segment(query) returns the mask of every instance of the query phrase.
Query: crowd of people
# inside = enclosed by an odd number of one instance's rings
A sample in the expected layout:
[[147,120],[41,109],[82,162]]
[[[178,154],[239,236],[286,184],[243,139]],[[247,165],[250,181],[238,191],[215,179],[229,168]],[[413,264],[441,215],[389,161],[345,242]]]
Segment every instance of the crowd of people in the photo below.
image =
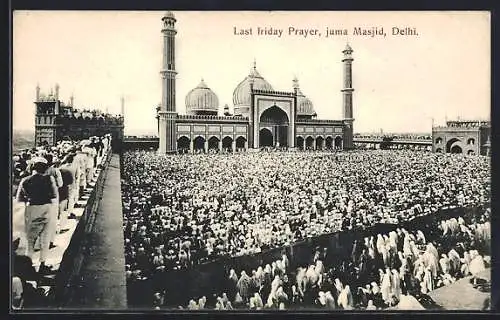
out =
[[[490,252],[489,247],[491,239],[489,217],[491,213],[487,209],[484,214],[470,218],[453,218],[434,225],[434,229],[441,228],[443,232],[430,241],[422,231],[408,231],[403,228],[399,228],[387,234],[365,237],[363,242],[355,243],[351,256],[335,265],[325,265],[319,252],[313,255],[309,265],[302,266],[295,270],[290,270],[288,257],[284,255],[281,259],[251,271],[250,276],[244,269],[238,276],[234,269],[229,272],[225,292],[207,302],[206,296],[190,300],[186,307],[179,307],[194,310],[209,308],[219,310],[246,309],[258,310],[267,309],[287,309],[308,308],[336,310],[375,310],[388,309],[404,302],[404,308],[417,309],[424,309],[417,299],[423,297],[436,288],[450,284],[466,276],[480,274],[490,263]],[[446,225],[454,227],[440,228]],[[156,297],[162,296],[156,292]]]
[[[126,269],[128,279],[153,277],[155,273],[190,268],[194,265],[224,257],[233,257],[257,253],[273,248],[290,245],[300,240],[338,231],[371,226],[377,223],[398,223],[437,212],[441,207],[479,207],[490,200],[490,180],[489,159],[484,157],[466,157],[458,155],[425,153],[410,151],[383,151],[365,152],[302,152],[298,153],[272,152],[166,156],[151,152],[136,151],[123,154],[122,192],[123,202]],[[399,270],[400,266],[388,265],[390,275]],[[284,293],[292,300],[293,293],[284,289]],[[155,295],[155,301],[161,301],[160,295]],[[321,299],[331,300],[326,293]],[[267,294],[260,293],[261,298],[268,298]],[[368,248],[363,256],[371,253]],[[276,287],[274,293],[281,296]],[[330,290],[332,297],[337,295]]]
[[[50,249],[57,247],[54,242],[56,235],[69,231],[68,219],[76,219],[74,209],[86,188],[92,188],[91,184],[95,171],[100,164],[110,148],[111,137],[107,135],[100,137],[94,137],[81,141],[61,141],[51,147],[46,145],[31,149],[25,150],[13,156],[12,176],[14,199],[14,207],[22,208],[24,219],[24,232],[17,230],[13,230],[14,253],[13,272],[14,306],[19,308],[38,305],[45,292],[38,290],[44,276],[53,274],[52,266],[46,263]],[[40,252],[38,273],[34,268],[32,259],[35,251]],[[20,246],[21,240],[25,240],[26,246]]]

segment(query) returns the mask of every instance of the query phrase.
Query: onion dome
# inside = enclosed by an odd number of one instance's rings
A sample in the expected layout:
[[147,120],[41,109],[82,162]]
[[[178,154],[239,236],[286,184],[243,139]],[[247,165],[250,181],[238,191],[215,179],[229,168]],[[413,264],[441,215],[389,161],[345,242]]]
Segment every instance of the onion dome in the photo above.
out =
[[306,116],[308,117],[312,117],[316,115],[316,113],[313,106],[312,101],[303,94],[300,89],[297,78],[295,77],[293,81],[293,87],[296,92],[297,96],[297,116],[302,117]]
[[217,95],[208,87],[202,79],[199,85],[188,93],[185,100],[187,114],[192,115],[200,114],[217,115],[219,102]]
[[305,96],[299,89],[297,93],[297,115],[300,116],[313,116],[316,114],[312,103],[310,99]]
[[256,64],[254,60],[254,65],[247,77],[241,81],[235,89],[233,93],[234,115],[240,115],[247,116],[250,108],[251,100],[250,86],[253,82],[253,89],[273,91],[273,87],[260,75],[256,68]]

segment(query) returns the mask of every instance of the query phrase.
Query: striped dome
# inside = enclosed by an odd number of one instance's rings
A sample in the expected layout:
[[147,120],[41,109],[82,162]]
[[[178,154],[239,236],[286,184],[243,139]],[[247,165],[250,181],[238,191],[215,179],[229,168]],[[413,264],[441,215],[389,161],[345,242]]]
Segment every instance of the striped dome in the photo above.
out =
[[185,100],[186,108],[187,115],[206,114],[217,115],[218,111],[219,101],[217,96],[205,83],[203,79],[202,79],[199,85],[188,93]]
[[297,96],[297,115],[300,116],[312,116],[316,113],[313,106],[312,101],[303,94],[300,89],[298,89]]
[[248,114],[251,102],[250,85],[251,79],[254,82],[253,87],[254,89],[263,90],[274,91],[273,87],[258,73],[254,62],[254,65],[249,75],[245,79],[241,81],[235,89],[233,93],[234,114],[237,115],[248,116]]

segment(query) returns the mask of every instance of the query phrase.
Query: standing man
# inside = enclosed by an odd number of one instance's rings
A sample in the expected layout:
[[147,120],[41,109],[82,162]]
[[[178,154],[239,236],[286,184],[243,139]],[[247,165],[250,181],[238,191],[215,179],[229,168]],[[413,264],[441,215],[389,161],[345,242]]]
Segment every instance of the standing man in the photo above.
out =
[[82,146],[77,147],[76,155],[74,159],[74,160],[79,168],[79,176],[77,180],[79,181],[78,190],[78,194],[77,198],[78,200],[82,194],[83,196],[84,190],[87,184],[86,175],[87,162],[88,158],[86,154],[82,150]]
[[[52,206],[50,217],[49,225],[50,243],[49,248],[51,249],[55,247],[54,242],[57,229],[57,223],[59,211],[59,202],[58,191],[56,195],[57,196],[57,200]],[[63,186],[63,181],[62,176],[60,171],[57,167],[54,162],[54,157],[52,153],[48,153],[44,156],[47,161],[48,168],[46,174],[52,176],[56,183],[56,187],[59,188]]]
[[46,174],[48,168],[47,159],[40,157],[33,158],[33,174],[22,179],[19,186],[16,198],[17,202],[22,202],[26,204],[25,213],[25,229],[27,240],[27,253],[28,257],[32,258],[34,250],[34,246],[37,239],[40,238],[40,274],[45,274],[50,273],[52,267],[45,264],[46,259],[49,251],[49,244],[50,240],[49,227],[50,217],[53,206],[58,204],[57,198],[58,192],[56,182],[53,176]]
[[82,152],[86,153],[87,157],[86,168],[86,188],[91,187],[90,184],[92,181],[94,174],[95,159],[94,158],[97,152],[96,151],[92,144],[89,140],[85,140],[82,148]]
[[[76,170],[72,164],[73,160],[73,155],[69,155],[64,159],[63,164],[59,168],[62,176],[63,184],[59,189],[59,219],[60,233],[63,233],[69,230],[67,227],[68,209],[69,209],[70,189],[73,189],[74,183],[76,179]],[[73,210],[71,207],[71,212]],[[73,204],[74,207],[74,201]]]
[[64,168],[69,171],[70,171],[73,177],[73,182],[68,187],[68,203],[66,212],[61,218],[61,229],[66,228],[67,226],[67,218],[76,218],[73,212],[79,196],[79,179],[81,170],[79,164],[76,159],[76,153],[71,153],[66,156],[60,169]]

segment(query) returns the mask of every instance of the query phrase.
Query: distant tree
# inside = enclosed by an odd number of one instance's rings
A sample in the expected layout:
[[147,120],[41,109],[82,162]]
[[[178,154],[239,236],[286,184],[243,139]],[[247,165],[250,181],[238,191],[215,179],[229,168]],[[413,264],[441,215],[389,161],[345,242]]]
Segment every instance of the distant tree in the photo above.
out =
[[380,144],[380,149],[384,150],[391,149],[389,148],[393,145],[392,140],[393,142],[393,137],[385,136],[384,138],[383,136],[382,142]]

